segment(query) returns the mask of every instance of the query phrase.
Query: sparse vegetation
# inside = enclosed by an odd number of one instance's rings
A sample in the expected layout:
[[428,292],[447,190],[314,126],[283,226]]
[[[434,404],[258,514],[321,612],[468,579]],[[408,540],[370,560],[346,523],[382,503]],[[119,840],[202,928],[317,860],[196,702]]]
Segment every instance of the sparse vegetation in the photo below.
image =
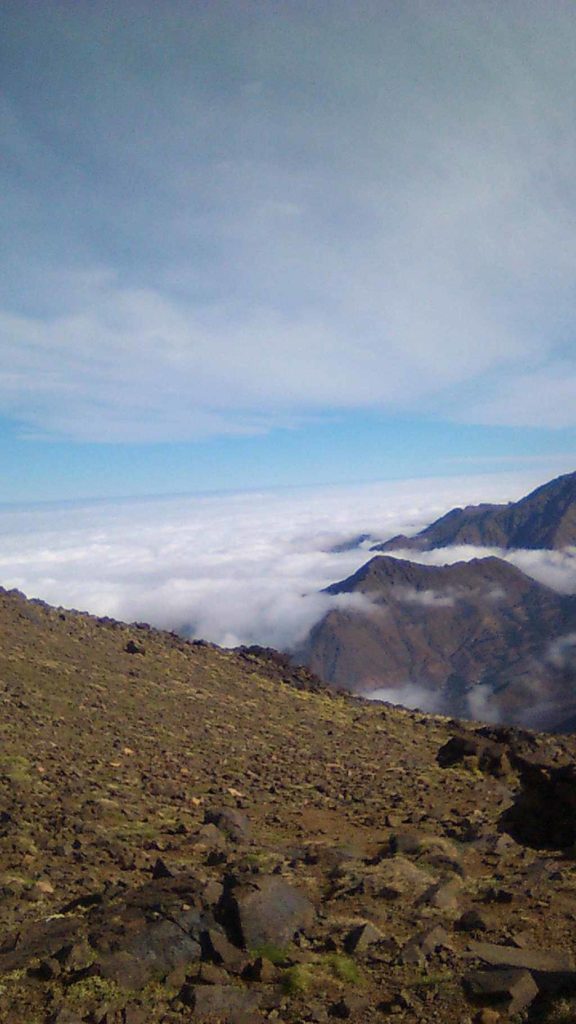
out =
[[251,955],[264,958],[274,965],[282,965],[288,959],[289,953],[287,947],[283,947],[277,946],[271,943],[264,943],[259,945],[251,950]]
[[[509,930],[530,930],[533,948],[575,950],[571,920],[565,916],[573,892],[567,858],[552,873],[541,853],[498,842],[502,785],[489,776],[439,767],[435,757],[454,727],[447,721],[355,701],[350,696],[292,689],[289,669],[254,653],[246,663],[238,653],[193,645],[153,630],[146,634],[146,656],[135,664],[123,650],[134,630],[70,613],[63,620],[47,606],[30,619],[20,615],[25,599],[0,593],[0,697],[4,697],[0,787],[0,1024],[46,1024],[60,1007],[71,1015],[122,1017],[128,1004],[142,1011],[147,1024],[191,1019],[196,999],[247,1000],[263,992],[278,1004],[278,1024],[297,1019],[303,1004],[327,1012],[334,1004],[362,1019],[353,1007],[368,1004],[367,1021],[386,999],[413,1017],[456,1024],[473,1015],[460,981],[470,962],[463,956],[471,935],[452,926],[452,914],[420,901],[411,883],[395,891],[386,873],[391,866],[423,870],[431,885],[462,865],[461,909],[480,909],[493,942]],[[237,949],[242,929],[226,899],[237,890],[251,894],[268,878],[277,879],[304,895],[314,911],[294,943],[291,932],[250,950]],[[452,952],[444,964],[437,949],[425,953],[422,968],[402,961],[402,947],[418,933],[441,924]],[[249,839],[235,841],[204,818],[214,804],[233,808],[248,818]],[[537,738],[539,758],[552,752],[555,764],[575,759],[574,738]],[[543,1024],[575,1024],[572,1001],[557,1001]],[[489,887],[511,892],[512,904],[479,903]],[[121,985],[100,976],[106,957],[122,952],[116,967]],[[483,843],[454,842],[473,819]],[[364,924],[374,928],[357,949],[347,938]],[[223,947],[217,954],[204,939],[206,927],[215,928]],[[401,851],[391,865],[391,837],[399,836]],[[66,673],[38,667],[47,661],[67,665]],[[189,940],[191,962],[175,968]],[[272,902],[268,924],[274,923],[282,901]]]
[[107,1004],[111,1007],[121,1000],[121,993],[116,983],[96,975],[92,975],[74,983],[67,989],[65,997],[65,1004],[68,1009],[75,1010],[92,1011],[103,1004]]
[[304,995],[310,990],[314,979],[313,968],[309,965],[298,964],[287,969],[283,972],[282,979],[282,988],[286,995],[293,997]]
[[347,984],[355,985],[359,983],[361,977],[359,968],[356,962],[350,957],[340,953],[332,953],[324,955],[322,962],[334,976],[340,981]]

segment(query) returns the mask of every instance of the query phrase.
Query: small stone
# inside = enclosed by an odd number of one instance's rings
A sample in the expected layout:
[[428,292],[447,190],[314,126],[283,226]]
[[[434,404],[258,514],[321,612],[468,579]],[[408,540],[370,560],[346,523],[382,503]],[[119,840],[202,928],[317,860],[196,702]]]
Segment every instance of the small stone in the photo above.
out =
[[269,984],[275,981],[278,973],[276,968],[272,962],[265,957],[259,957],[249,964],[243,972],[242,977],[247,980],[251,980]]
[[455,924],[456,929],[464,932],[473,933],[487,930],[487,923],[484,917],[475,909],[471,909],[464,912]]
[[457,910],[459,905],[459,899],[462,887],[462,883],[459,877],[454,877],[450,881],[437,883],[424,892],[418,901],[420,905],[426,905],[447,912],[453,912]]
[[215,929],[209,929],[206,934],[206,954],[217,966],[221,965],[233,973],[241,973],[247,965],[247,957],[245,953],[236,946],[229,942],[225,935]]
[[197,981],[203,984],[225,984],[230,982],[230,978],[225,969],[212,963],[202,963],[199,969],[196,977]]
[[348,1019],[365,1011],[369,1005],[369,1001],[367,997],[355,993],[346,995],[330,1007],[330,1014],[339,1019]]
[[173,878],[174,876],[173,872],[168,867],[162,858],[157,858],[152,869],[152,878],[155,880],[166,878]]
[[410,939],[403,948],[399,958],[402,964],[421,964],[427,956],[439,950],[452,948],[448,934],[442,926],[437,925],[419,932]]
[[496,1010],[489,1008],[484,1008],[475,1016],[475,1024],[497,1024],[501,1019],[501,1014]]
[[54,887],[50,881],[41,879],[36,882],[36,887],[41,894],[45,895],[49,895],[54,893],[55,891]]
[[381,940],[383,936],[379,929],[374,926],[371,922],[367,922],[351,930],[346,937],[344,942],[347,952],[352,953],[352,952],[361,953],[365,951],[369,946]]
[[145,653],[145,649],[134,641],[130,639],[125,646],[125,652],[133,655],[137,654],[144,655]]

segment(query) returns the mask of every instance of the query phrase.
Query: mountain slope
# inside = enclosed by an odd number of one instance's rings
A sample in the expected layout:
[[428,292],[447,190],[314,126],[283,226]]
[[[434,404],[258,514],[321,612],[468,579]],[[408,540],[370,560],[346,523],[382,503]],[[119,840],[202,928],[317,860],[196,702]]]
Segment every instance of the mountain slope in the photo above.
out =
[[[391,1012],[403,1019],[458,1024],[476,1011],[468,1003],[468,972],[485,964],[481,956],[510,956],[509,935],[529,929],[531,950],[519,955],[572,967],[576,891],[551,859],[498,834],[523,757],[568,767],[576,754],[575,739],[503,732],[457,732],[451,723],[325,691],[305,670],[292,669],[281,656],[261,650],[227,651],[147,628],[53,608],[0,590],[0,890],[0,1023],[10,1024],[177,1024],[196,1021],[292,1024],[346,1018],[358,1024],[375,1024]],[[471,911],[480,916],[488,951],[469,954]],[[493,889],[496,872],[506,899]],[[527,985],[529,1002],[539,986]]]
[[371,550],[384,552],[395,550],[428,550],[454,545],[467,545],[503,548],[559,549],[576,544],[576,473],[570,473],[547,483],[517,502],[506,505],[484,504],[453,509],[413,537],[399,535],[382,544],[375,545]]
[[326,589],[331,595],[358,595],[364,599],[363,605],[335,607],[312,629],[297,657],[328,683],[364,693],[384,688],[396,688],[402,701],[402,689],[408,684],[419,689],[424,704],[455,715],[489,715],[493,720],[524,721],[526,710],[545,702],[551,703],[556,717],[576,699],[576,676],[567,661],[554,656],[554,639],[569,636],[576,625],[574,599],[561,596],[524,575],[520,570],[497,558],[478,559],[441,567],[420,565],[390,557],[376,556],[348,579]]

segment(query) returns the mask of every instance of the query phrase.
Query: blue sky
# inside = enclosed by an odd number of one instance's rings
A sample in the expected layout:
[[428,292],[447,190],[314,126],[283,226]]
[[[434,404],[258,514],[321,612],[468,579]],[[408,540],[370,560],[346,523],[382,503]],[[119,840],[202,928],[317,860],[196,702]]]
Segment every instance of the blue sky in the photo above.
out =
[[576,288],[576,125],[575,120],[576,10],[572,4],[430,2],[205,2],[7,2],[0,13],[3,156],[0,187],[5,238],[0,296],[0,465],[2,500],[11,501],[355,481],[540,467],[542,478],[574,468],[576,412],[575,292]]

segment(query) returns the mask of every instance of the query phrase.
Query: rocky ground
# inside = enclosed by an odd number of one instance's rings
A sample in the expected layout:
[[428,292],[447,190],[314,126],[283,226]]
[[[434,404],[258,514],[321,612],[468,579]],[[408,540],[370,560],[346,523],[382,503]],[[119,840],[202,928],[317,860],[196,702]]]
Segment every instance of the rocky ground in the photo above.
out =
[[267,651],[229,652],[136,625],[130,626],[57,609],[2,591],[0,602],[0,1024],[179,1024],[186,1021],[267,1022],[381,1021],[496,1024],[497,1020],[539,1020],[559,1024],[576,1020],[575,739],[466,726],[332,693]]

